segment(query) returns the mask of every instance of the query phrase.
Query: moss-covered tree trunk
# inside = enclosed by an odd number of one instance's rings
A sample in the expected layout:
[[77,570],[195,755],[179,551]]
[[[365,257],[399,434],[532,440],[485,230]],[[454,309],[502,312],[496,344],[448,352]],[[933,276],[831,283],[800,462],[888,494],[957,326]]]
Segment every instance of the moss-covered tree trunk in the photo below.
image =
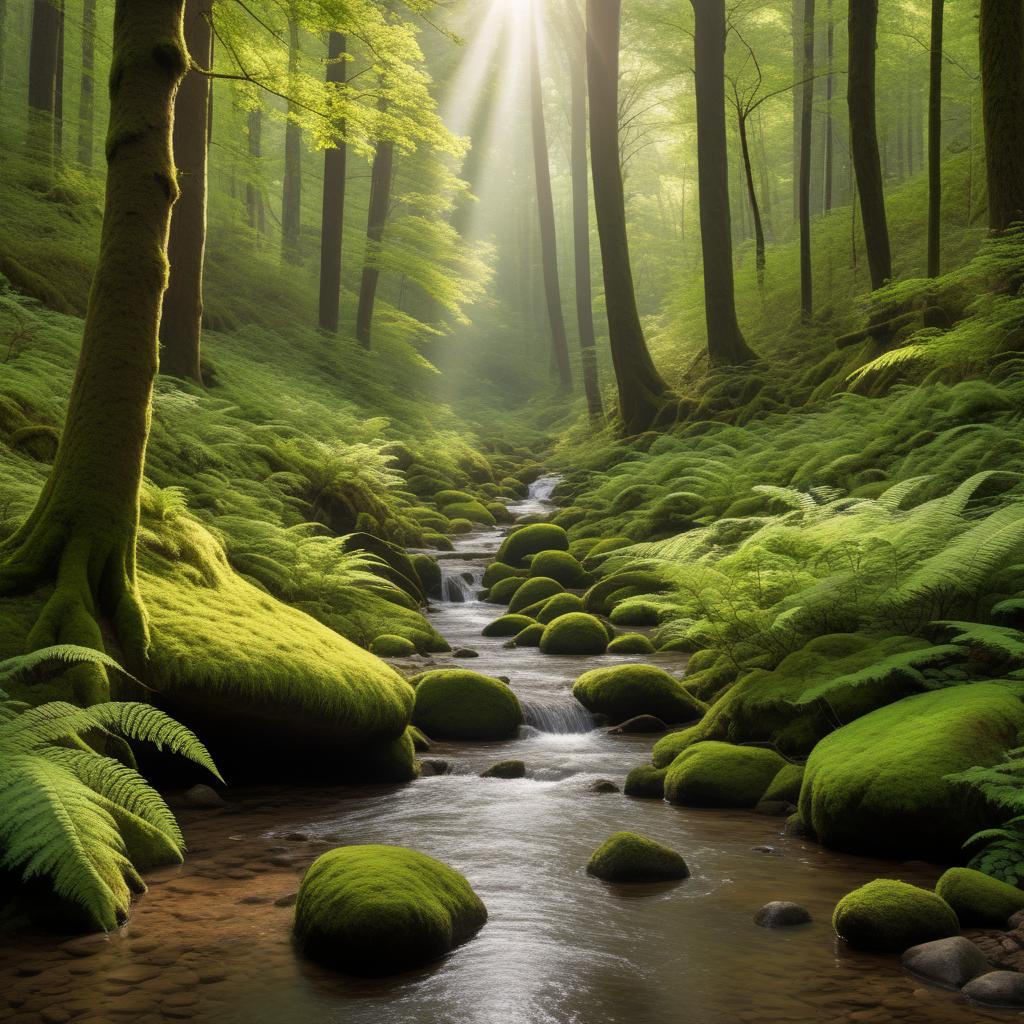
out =
[[[319,296],[318,318],[321,329],[335,334],[338,329],[341,280],[342,239],[346,177],[346,144],[340,139],[334,145],[326,147],[324,155]],[[346,36],[337,32],[330,32],[328,42],[328,61],[325,80],[340,90],[344,85],[346,77]],[[338,125],[339,134],[343,134],[344,126]]]
[[649,429],[668,399],[668,388],[656,370],[648,350],[636,304],[628,242],[618,136],[618,83],[620,23],[620,0],[587,0],[587,72],[591,158],[595,208],[600,244],[610,345],[618,392],[620,413],[626,433],[635,434]]
[[84,168],[91,169],[93,162],[94,134],[94,90],[96,10],[96,0],[84,0],[82,19],[82,36],[81,65],[78,116],[78,162]]
[[[130,661],[139,664],[147,647],[147,621],[136,586],[135,551],[141,481],[150,420],[161,301],[167,278],[166,246],[172,205],[177,196],[171,141],[174,97],[187,65],[182,23],[183,0],[116,0],[110,82],[110,122],[106,142],[108,172],[99,257],[89,301],[79,359],[64,428],[52,471],[28,520],[0,549],[0,594],[9,595],[53,587],[28,640],[31,647],[68,641],[103,649],[100,622],[110,623]],[[105,681],[92,674],[77,683],[77,696],[85,702],[105,696]]]
[[804,0],[803,55],[801,94],[800,162],[799,193],[801,291],[801,315],[804,322],[810,321],[813,313],[813,276],[811,254],[811,202],[812,136],[814,91],[814,66],[815,0]]
[[[296,264],[300,262],[301,211],[302,191],[301,164],[302,158],[301,127],[293,117],[296,112],[293,103],[289,100],[289,115],[285,128],[285,145],[281,224],[282,228],[282,257],[285,262]],[[288,68],[290,84],[298,70],[299,52],[299,23],[293,15],[288,18],[289,32],[289,47]]]
[[986,162],[989,200],[989,227],[994,232],[1004,232],[1011,224],[1024,220],[1024,4],[1019,0],[982,0],[980,8],[980,41]]
[[939,276],[941,260],[940,248],[941,234],[941,151],[944,8],[945,0],[932,0],[929,91],[928,146],[929,201],[928,214],[927,263],[927,275],[933,278]]
[[57,0],[33,0],[28,75],[28,98],[29,128],[27,138],[30,152],[39,159],[49,161],[54,157],[60,53],[63,13]]
[[[207,75],[191,69],[183,80],[176,97],[173,137],[173,149],[180,194],[172,214],[168,248],[170,275],[160,325],[160,373],[202,384],[201,363],[201,340],[203,305],[203,282],[207,221],[207,163],[211,81]],[[192,60],[202,68],[211,68],[213,55],[212,0],[186,0],[184,20],[185,42]]]

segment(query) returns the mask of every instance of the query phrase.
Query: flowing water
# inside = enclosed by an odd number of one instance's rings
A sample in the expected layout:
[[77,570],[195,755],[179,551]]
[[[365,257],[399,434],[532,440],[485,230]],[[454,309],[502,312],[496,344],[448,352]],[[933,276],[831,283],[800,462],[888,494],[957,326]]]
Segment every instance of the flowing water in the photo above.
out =
[[[747,813],[688,809],[589,790],[598,778],[621,784],[627,769],[648,759],[651,738],[606,735],[571,696],[571,683],[580,672],[613,659],[552,657],[479,636],[481,627],[501,610],[478,600],[482,573],[502,538],[497,529],[464,536],[443,562],[445,599],[430,611],[431,620],[453,645],[478,651],[476,660],[429,659],[511,678],[529,722],[516,739],[501,743],[436,743],[429,756],[448,760],[452,771],[401,787],[249,790],[239,794],[232,812],[184,809],[179,814],[191,851],[186,865],[154,873],[127,926],[116,934],[69,941],[33,933],[0,940],[0,1020],[8,1024],[189,1020],[213,1024],[729,1024],[737,1022],[959,1022],[1007,1015],[968,1008],[956,994],[929,987],[905,975],[894,959],[846,953],[828,924],[832,906],[848,889],[883,874],[930,886],[942,869],[919,863],[896,865],[838,854],[780,833],[780,820]],[[385,980],[350,980],[301,961],[290,946],[291,898],[308,863],[331,845],[369,842],[396,843],[420,849],[462,870],[487,905],[490,921],[475,939],[432,967]],[[637,830],[681,851],[693,877],[671,885],[611,887],[585,875],[587,857],[611,832]],[[773,898],[797,901],[812,911],[813,925],[784,931],[765,931],[752,924],[753,912]],[[479,778],[481,769],[512,756],[526,761],[530,777],[512,781]],[[544,477],[512,511],[524,515],[545,512],[556,479]],[[661,655],[646,659],[677,673],[684,670],[686,657]],[[407,667],[426,668],[425,659],[409,659]]]

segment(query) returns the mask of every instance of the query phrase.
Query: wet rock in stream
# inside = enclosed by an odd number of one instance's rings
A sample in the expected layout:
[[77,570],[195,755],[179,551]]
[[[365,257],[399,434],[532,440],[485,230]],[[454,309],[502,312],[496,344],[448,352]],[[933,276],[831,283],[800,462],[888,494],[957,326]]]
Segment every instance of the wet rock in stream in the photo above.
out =
[[805,908],[795,903],[787,901],[773,901],[760,908],[754,916],[754,923],[763,928],[772,929],[791,927],[811,923],[812,919],[810,912]]
[[902,956],[902,964],[911,973],[928,981],[950,988],[959,989],[976,977],[989,972],[991,966],[980,948],[963,935],[916,945],[905,951]]

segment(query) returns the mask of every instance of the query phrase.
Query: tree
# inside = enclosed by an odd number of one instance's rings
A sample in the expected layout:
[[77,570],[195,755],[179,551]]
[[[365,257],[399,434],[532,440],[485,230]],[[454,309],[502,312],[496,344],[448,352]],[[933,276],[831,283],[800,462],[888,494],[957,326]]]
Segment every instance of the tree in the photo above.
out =
[[43,159],[49,161],[54,155],[56,140],[56,123],[58,107],[58,85],[60,78],[60,65],[61,39],[63,32],[63,11],[57,0],[33,0],[31,35],[29,55],[28,101],[29,111],[29,147]]
[[850,0],[848,18],[849,53],[847,91],[852,155],[860,201],[866,250],[873,290],[882,287],[892,276],[892,262],[886,214],[883,181],[876,123],[875,80],[878,0]]
[[[188,64],[182,30],[182,0],[116,0],[110,83],[110,121],[106,140],[107,184],[98,263],[88,304],[78,365],[65,423],[52,469],[29,518],[0,547],[0,594],[26,593],[52,586],[28,639],[31,649],[58,643],[75,643],[104,650],[100,621],[109,621],[130,664],[139,666],[145,657],[148,635],[145,614],[137,588],[135,552],[140,490],[158,356],[158,325],[166,275],[166,243],[172,206],[177,194],[171,139],[175,92]],[[85,704],[106,698],[106,679],[93,672],[76,682],[76,696]]]
[[834,150],[834,137],[832,108],[834,89],[834,37],[835,31],[833,15],[833,0],[828,0],[828,9],[826,35],[827,63],[826,90],[826,108],[824,150],[823,212],[830,213],[833,204]]
[[624,192],[619,157],[618,114],[619,45],[621,0],[587,0],[587,72],[591,158],[595,208],[601,252],[610,345],[618,390],[620,413],[625,431],[631,435],[649,429],[669,397],[668,388],[656,370],[645,341],[636,304],[626,226]]
[[211,28],[212,0],[185,0],[184,35],[190,58],[199,67],[188,71],[178,90],[175,102],[173,144],[180,194],[173,211],[168,246],[170,273],[160,325],[161,354],[160,371],[202,385],[201,362],[201,341],[207,210],[207,160],[210,93],[210,79],[206,73],[212,66],[213,40]]
[[[336,333],[338,329],[341,277],[341,255],[346,175],[346,144],[341,139],[324,150],[324,169],[323,184],[319,297],[319,327],[331,333]],[[328,60],[325,80],[339,89],[344,86],[346,75],[346,37],[339,32],[330,32],[328,40]],[[339,134],[343,133],[343,125],[339,125]]]
[[799,191],[800,251],[801,281],[801,314],[804,322],[809,322],[813,312],[813,280],[811,260],[811,228],[810,205],[811,170],[811,139],[813,123],[815,0],[804,0],[803,45],[803,80],[801,86],[800,176]]
[[561,301],[561,294],[558,274],[555,224],[540,69],[538,32],[536,23],[537,13],[535,9],[532,13],[530,57],[530,89],[531,133],[541,244],[543,282],[551,339],[553,360],[558,373],[559,385],[563,390],[569,389],[572,382],[567,340]]
[[[295,103],[288,99],[288,117],[285,129],[285,159],[282,204],[282,258],[289,263],[300,263],[301,202],[302,194],[301,163],[301,128],[297,118],[298,114]],[[299,61],[299,24],[296,13],[292,8],[288,17],[289,48],[288,53],[289,95],[294,93],[294,83]]]
[[929,277],[937,277],[940,271],[941,193],[941,151],[944,0],[932,0],[930,58],[928,132],[928,163],[929,185],[927,258],[927,273]]
[[1024,87],[1024,6],[1020,0],[980,0],[980,44],[986,162],[989,199],[989,227],[994,232],[1006,231],[1012,223],[1024,220]]
[[93,164],[94,132],[94,81],[96,14],[96,0],[84,0],[83,8],[81,65],[78,119],[79,130],[78,139],[78,161],[85,169],[91,169]]
[[263,192],[258,181],[258,167],[262,154],[261,140],[262,130],[262,111],[258,108],[248,111],[247,124],[247,145],[250,162],[250,176],[246,184],[246,205],[248,226],[262,236],[265,232],[265,212]]
[[726,29],[724,0],[692,0],[695,16],[694,52],[695,62],[699,199],[709,360],[713,365],[738,364],[757,358],[740,332],[735,306],[725,113],[725,55]]

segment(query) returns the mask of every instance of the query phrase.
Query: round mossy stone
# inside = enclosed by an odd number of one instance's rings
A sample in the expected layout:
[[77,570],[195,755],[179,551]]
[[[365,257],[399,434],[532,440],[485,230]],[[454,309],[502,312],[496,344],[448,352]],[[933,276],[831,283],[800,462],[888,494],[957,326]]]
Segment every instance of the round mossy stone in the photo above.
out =
[[665,798],[671,803],[694,806],[719,807],[753,807],[759,803],[771,782],[786,763],[774,750],[710,741],[694,743],[682,751],[669,767],[665,782]]
[[554,595],[543,602],[536,615],[537,621],[545,625],[562,615],[572,612],[584,612],[583,600],[577,595],[565,592]]
[[497,560],[513,566],[522,567],[528,556],[544,551],[553,550],[568,551],[569,540],[565,530],[558,526],[546,523],[533,523],[516,529],[505,538],[497,554]]
[[528,574],[528,570],[515,568],[500,562],[492,562],[485,571],[482,580],[482,586],[489,589],[502,580],[512,578],[525,579]]
[[687,728],[675,731],[657,741],[652,749],[652,762],[655,767],[666,768],[674,761],[681,751],[698,740],[699,726],[692,726]]
[[664,782],[667,769],[663,768],[656,768],[652,765],[641,765],[632,769],[626,776],[623,791],[625,795],[641,798],[650,798],[663,799],[664,791]]
[[496,582],[489,589],[486,599],[488,603],[507,605],[511,600],[524,581],[521,577],[507,577]]
[[673,850],[653,840],[632,832],[623,831],[612,834],[594,853],[587,864],[587,872],[605,881],[621,883],[646,883],[677,880],[689,877],[689,869],[683,857]]
[[472,499],[468,501],[459,502],[443,506],[442,513],[452,521],[463,519],[479,525],[492,526],[496,524],[496,520],[494,516],[485,505],[478,501]]
[[583,586],[587,579],[587,574],[578,560],[566,550],[550,550],[537,553],[530,561],[530,577],[549,577],[570,588]]
[[531,577],[519,586],[510,600],[509,607],[510,612],[520,612],[529,606],[564,591],[563,586],[555,580],[545,577]]
[[345,972],[358,975],[386,975],[436,960],[471,938],[487,921],[487,910],[466,879],[454,869],[424,854],[397,846],[362,845],[338,848],[321,855],[307,871],[299,887],[296,903],[294,929],[298,947],[306,957]]
[[472,502],[476,500],[474,496],[465,491],[449,488],[437,492],[434,496],[434,501],[441,509],[445,506],[460,503]]
[[960,926],[956,914],[944,900],[933,892],[899,881],[888,879],[876,879],[846,895],[836,906],[832,923],[837,934],[853,948],[888,953],[900,953],[911,946],[958,934]]
[[610,641],[607,648],[608,654],[646,654],[654,652],[654,647],[649,638],[642,634],[634,633],[628,633],[617,637]]
[[424,592],[427,596],[441,597],[442,575],[440,567],[436,559],[424,553],[418,553],[410,556],[410,558]]
[[497,637],[513,637],[531,625],[535,624],[533,619],[525,615],[517,614],[508,614],[499,617],[486,625],[482,631],[483,636],[492,638]]
[[524,778],[526,774],[525,762],[521,760],[511,759],[498,762],[480,774],[481,778],[515,779]]
[[412,718],[414,724],[428,735],[438,739],[491,740],[513,738],[523,721],[523,713],[516,695],[500,680],[463,669],[436,669],[423,674],[417,686]]
[[514,636],[512,643],[515,647],[539,647],[541,639],[545,630],[545,626],[539,623],[533,623]]
[[542,653],[558,655],[590,655],[603,653],[607,645],[607,635],[603,623],[595,617],[583,612],[572,612],[558,617],[545,627],[539,646]]
[[648,600],[641,598],[630,598],[614,606],[611,611],[610,618],[613,623],[620,626],[645,627],[658,625],[660,621],[660,610],[658,606]]
[[798,801],[804,770],[802,765],[794,764],[786,764],[779,771],[769,785],[762,798],[767,801],[785,801],[795,805]]
[[956,914],[962,927],[1005,927],[1009,917],[1024,909],[1024,891],[976,870],[962,867],[954,867],[946,871],[939,879],[935,888],[936,893],[950,905]]
[[392,634],[382,634],[374,639],[370,646],[371,653],[379,657],[406,657],[416,653],[416,648],[413,642],[403,637]]
[[459,517],[450,520],[448,528],[449,533],[455,535],[460,535],[472,532],[474,528],[474,524],[470,520],[463,517]]
[[702,716],[706,710],[706,706],[690,694],[679,681],[661,669],[649,665],[629,664],[592,670],[580,676],[573,685],[573,694],[589,711],[606,715],[613,724],[618,724],[627,719],[643,714],[651,714],[669,723],[691,721]]

